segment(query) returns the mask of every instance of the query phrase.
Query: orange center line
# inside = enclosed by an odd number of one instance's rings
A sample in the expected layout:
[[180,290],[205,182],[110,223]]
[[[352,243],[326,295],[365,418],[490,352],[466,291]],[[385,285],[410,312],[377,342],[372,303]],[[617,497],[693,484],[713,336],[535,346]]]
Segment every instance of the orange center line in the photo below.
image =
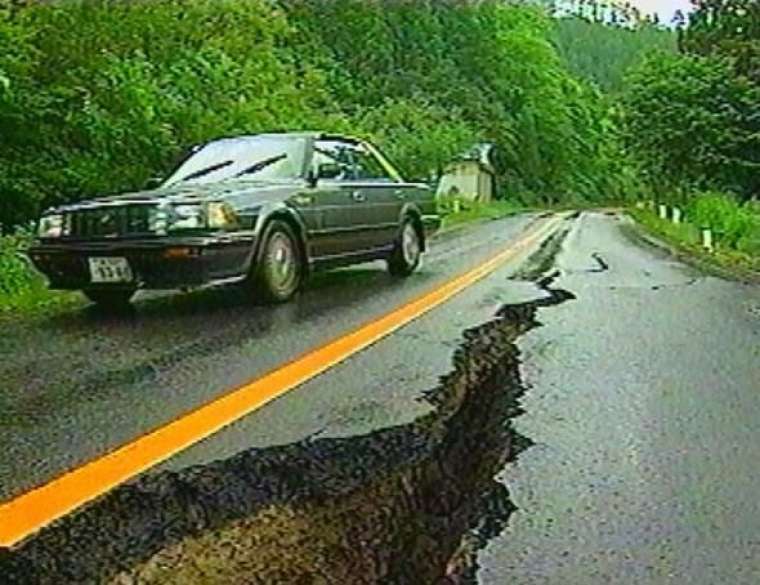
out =
[[531,245],[548,236],[562,219],[555,217],[532,228],[508,248],[477,267],[383,316],[276,369],[211,402],[108,453],[0,505],[0,547],[12,547],[31,535],[87,503],[222,429],[383,338],[439,305],[486,276]]

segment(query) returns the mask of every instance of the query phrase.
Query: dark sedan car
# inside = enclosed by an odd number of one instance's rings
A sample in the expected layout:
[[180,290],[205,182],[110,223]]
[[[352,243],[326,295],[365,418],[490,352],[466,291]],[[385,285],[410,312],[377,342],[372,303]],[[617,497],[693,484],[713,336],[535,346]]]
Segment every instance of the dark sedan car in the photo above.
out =
[[236,282],[250,286],[258,296],[277,303],[291,298],[310,271],[385,258],[392,275],[407,276],[418,266],[429,232],[440,224],[432,191],[424,184],[405,182],[384,156],[369,143],[349,137],[312,133],[289,133],[224,138],[195,148],[164,183],[154,190],[91,200],[48,210],[39,221],[39,240],[29,253],[33,262],[49,279],[51,288],[81,290],[95,303],[107,306],[126,305],[138,289],[182,289]]

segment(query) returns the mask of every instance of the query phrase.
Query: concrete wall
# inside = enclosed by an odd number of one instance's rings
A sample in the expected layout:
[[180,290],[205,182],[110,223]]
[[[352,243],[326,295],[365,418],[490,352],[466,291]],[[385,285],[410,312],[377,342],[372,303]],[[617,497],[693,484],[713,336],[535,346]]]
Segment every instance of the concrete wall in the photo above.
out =
[[463,161],[449,166],[440,181],[437,194],[444,197],[454,194],[464,199],[488,202],[493,198],[493,178],[487,171],[483,170],[476,161]]

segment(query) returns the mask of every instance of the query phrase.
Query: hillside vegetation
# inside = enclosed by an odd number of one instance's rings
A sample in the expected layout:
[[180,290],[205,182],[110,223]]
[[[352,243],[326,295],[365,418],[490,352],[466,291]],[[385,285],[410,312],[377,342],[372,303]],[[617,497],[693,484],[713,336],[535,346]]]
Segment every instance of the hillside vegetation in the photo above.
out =
[[140,0],[134,1],[74,0],[39,4],[0,13],[0,222],[6,228],[27,221],[48,205],[104,193],[142,188],[149,177],[165,174],[187,146],[228,134],[310,128],[350,132],[376,139],[409,177],[425,177],[474,141],[491,140],[501,148],[500,174],[504,194],[533,203],[575,199],[597,200],[624,195],[627,185],[609,105],[596,90],[569,70],[553,44],[553,22],[540,8],[505,4],[499,1],[471,2],[328,0]]
[[682,207],[694,235],[700,227],[712,227],[719,244],[738,253],[760,256],[760,216],[757,200],[760,187],[760,2],[756,0],[715,0],[694,2],[694,10],[688,16],[677,12],[672,21],[675,31],[658,26],[658,17],[642,14],[627,4],[589,0],[556,0],[549,3],[554,14],[564,16],[556,21],[555,41],[570,70],[600,87],[609,97],[619,115],[616,121],[623,136],[625,163],[633,172],[642,193],[652,200]]
[[624,90],[624,76],[631,67],[638,65],[644,56],[656,50],[671,54],[677,52],[677,38],[675,32],[654,26],[642,26],[631,30],[623,27],[607,25],[575,16],[557,19],[554,38],[561,56],[573,73],[596,84],[605,92],[616,94]]
[[720,244],[760,257],[760,217],[757,200],[760,193],[760,4],[757,0],[712,0],[696,3],[696,9],[679,29],[679,53],[655,51],[627,73],[621,108],[625,115],[625,135],[630,158],[640,169],[643,183],[658,201],[683,206],[687,211],[687,219],[698,226],[714,228]]

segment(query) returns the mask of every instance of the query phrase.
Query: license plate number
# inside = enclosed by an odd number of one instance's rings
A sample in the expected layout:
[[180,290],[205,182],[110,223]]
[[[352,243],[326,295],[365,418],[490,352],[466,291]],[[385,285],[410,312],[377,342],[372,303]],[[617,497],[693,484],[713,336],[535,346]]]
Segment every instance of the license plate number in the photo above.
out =
[[88,258],[91,280],[94,283],[114,283],[131,282],[133,278],[132,270],[126,258],[120,257],[92,257]]

